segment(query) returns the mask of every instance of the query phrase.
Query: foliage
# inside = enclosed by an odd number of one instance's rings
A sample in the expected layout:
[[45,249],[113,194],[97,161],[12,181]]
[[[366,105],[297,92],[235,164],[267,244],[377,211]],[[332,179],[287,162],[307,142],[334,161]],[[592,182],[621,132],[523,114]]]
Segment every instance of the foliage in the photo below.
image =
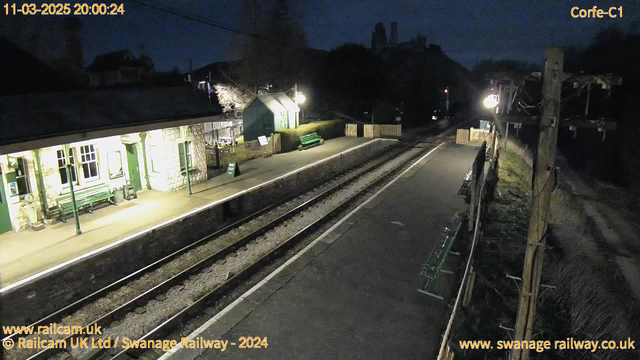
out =
[[252,98],[251,94],[237,87],[232,85],[217,84],[213,86],[219,102],[223,108],[223,112],[239,111],[243,109],[250,102]]
[[[257,94],[262,91],[269,92],[287,90],[300,76],[301,65],[303,66],[300,49],[307,48],[307,38],[302,28],[294,20],[295,0],[279,0],[266,5],[265,1],[251,0],[245,0],[244,4],[243,31],[252,34],[252,37],[245,36],[239,37],[233,51],[241,57],[240,61],[233,63],[226,75],[230,81],[239,87],[246,88],[253,94]],[[261,10],[261,5],[272,6],[266,11]],[[262,16],[265,12],[269,16]]]
[[287,152],[297,150],[298,145],[300,145],[299,137],[308,134],[315,132],[325,140],[334,138],[344,136],[345,122],[341,120],[329,120],[327,121],[322,121],[312,122],[308,124],[301,125],[295,129],[284,129],[277,132],[281,134],[282,140],[282,152]]

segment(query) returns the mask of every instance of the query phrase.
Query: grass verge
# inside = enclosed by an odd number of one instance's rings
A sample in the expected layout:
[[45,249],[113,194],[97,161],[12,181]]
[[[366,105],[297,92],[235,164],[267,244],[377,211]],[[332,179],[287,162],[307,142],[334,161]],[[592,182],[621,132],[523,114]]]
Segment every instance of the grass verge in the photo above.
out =
[[[562,185],[552,194],[550,224],[542,283],[552,285],[554,289],[543,288],[540,293],[534,330],[534,340],[565,340],[570,337],[576,340],[619,341],[638,339],[640,312],[638,304],[634,302],[614,262],[597,242],[599,234],[583,211],[579,200],[562,189]],[[522,148],[510,142],[509,150],[501,152],[494,200],[489,206],[483,221],[485,229],[476,251],[474,263],[477,273],[471,306],[462,310],[454,328],[452,345],[457,346],[459,340],[506,340],[512,340],[513,334],[508,328],[513,328],[518,304],[519,284],[505,275],[521,276],[528,228],[531,191],[531,158]],[[585,359],[623,360],[640,358],[636,350],[572,350],[531,351],[533,359]],[[463,353],[458,348],[456,359],[507,359],[509,354],[504,350],[467,350]]]

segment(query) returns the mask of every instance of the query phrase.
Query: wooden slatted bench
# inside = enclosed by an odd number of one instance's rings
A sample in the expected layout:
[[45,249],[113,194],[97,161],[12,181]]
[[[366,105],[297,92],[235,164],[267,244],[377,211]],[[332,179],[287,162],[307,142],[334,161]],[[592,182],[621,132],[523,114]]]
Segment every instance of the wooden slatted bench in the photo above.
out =
[[298,146],[298,150],[303,150],[303,149],[312,147],[317,145],[321,145],[324,143],[324,139],[314,132],[314,133],[307,134],[300,137],[299,136],[300,141],[300,145]]
[[421,270],[421,276],[426,278],[425,286],[417,290],[422,293],[442,300],[443,296],[435,292],[435,288],[437,285],[437,280],[440,274],[440,273],[451,274],[453,273],[448,270],[444,270],[443,267],[448,255],[451,253],[458,255],[458,253],[451,252],[451,248],[456,238],[461,234],[467,216],[461,218],[457,215],[455,220],[459,221],[454,232],[450,228],[445,227],[435,247],[426,263],[423,264]]
[[[103,184],[96,186],[75,191],[74,191],[77,209],[85,209],[89,212],[93,212],[93,205],[106,200],[113,203],[112,199],[114,196],[111,192],[107,184]],[[60,220],[66,223],[66,215],[73,212],[73,207],[71,195],[70,193],[56,198]]]

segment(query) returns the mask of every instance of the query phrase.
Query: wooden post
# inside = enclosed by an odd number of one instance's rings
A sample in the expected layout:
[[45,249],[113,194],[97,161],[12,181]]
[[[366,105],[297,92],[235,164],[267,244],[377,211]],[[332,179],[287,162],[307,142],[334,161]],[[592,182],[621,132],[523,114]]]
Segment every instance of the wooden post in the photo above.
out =
[[[539,127],[539,135],[537,153],[533,171],[533,192],[531,214],[527,241],[518,311],[516,321],[515,341],[531,341],[538,293],[542,271],[546,241],[546,235],[549,218],[549,210],[552,181],[551,177],[555,162],[561,99],[561,88],[563,76],[563,62],[564,52],[562,48],[553,47],[546,49],[543,81],[543,107]],[[514,349],[511,354],[511,360],[529,360],[529,349],[522,350]]]
[[505,137],[503,147],[505,152],[507,150],[507,146],[509,133],[509,127],[510,123],[507,121],[505,124],[506,128],[505,133]]

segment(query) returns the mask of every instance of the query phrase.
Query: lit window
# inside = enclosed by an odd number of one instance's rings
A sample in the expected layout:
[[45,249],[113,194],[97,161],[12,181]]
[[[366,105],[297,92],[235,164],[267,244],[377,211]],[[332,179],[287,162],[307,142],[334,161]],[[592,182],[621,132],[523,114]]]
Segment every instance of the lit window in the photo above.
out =
[[[186,169],[184,159],[185,161],[184,148],[185,150],[184,143],[179,143],[178,146],[179,150],[180,166],[180,170],[183,171]],[[191,142],[186,142],[187,146],[186,148],[187,150],[187,155],[189,167],[192,168],[193,165],[192,160],[192,146]]]
[[97,179],[99,177],[98,170],[97,158],[95,148],[93,144],[89,145],[85,145],[80,147],[80,153],[84,179],[89,180]]
[[15,160],[17,160],[16,176],[16,181],[18,189],[18,195],[25,195],[31,192],[29,181],[28,170],[28,165],[27,160],[23,157],[19,157]]
[[107,160],[109,175],[109,179],[115,179],[123,177],[123,172],[122,159],[120,151],[115,151],[107,153]]
[[[60,178],[61,180],[61,184],[66,185],[68,184],[68,174],[66,168],[66,159],[64,155],[64,150],[58,150],[57,155],[58,165]],[[73,182],[77,182],[74,155],[73,157],[73,149],[69,148],[69,161],[72,166],[70,168],[71,175]]]

